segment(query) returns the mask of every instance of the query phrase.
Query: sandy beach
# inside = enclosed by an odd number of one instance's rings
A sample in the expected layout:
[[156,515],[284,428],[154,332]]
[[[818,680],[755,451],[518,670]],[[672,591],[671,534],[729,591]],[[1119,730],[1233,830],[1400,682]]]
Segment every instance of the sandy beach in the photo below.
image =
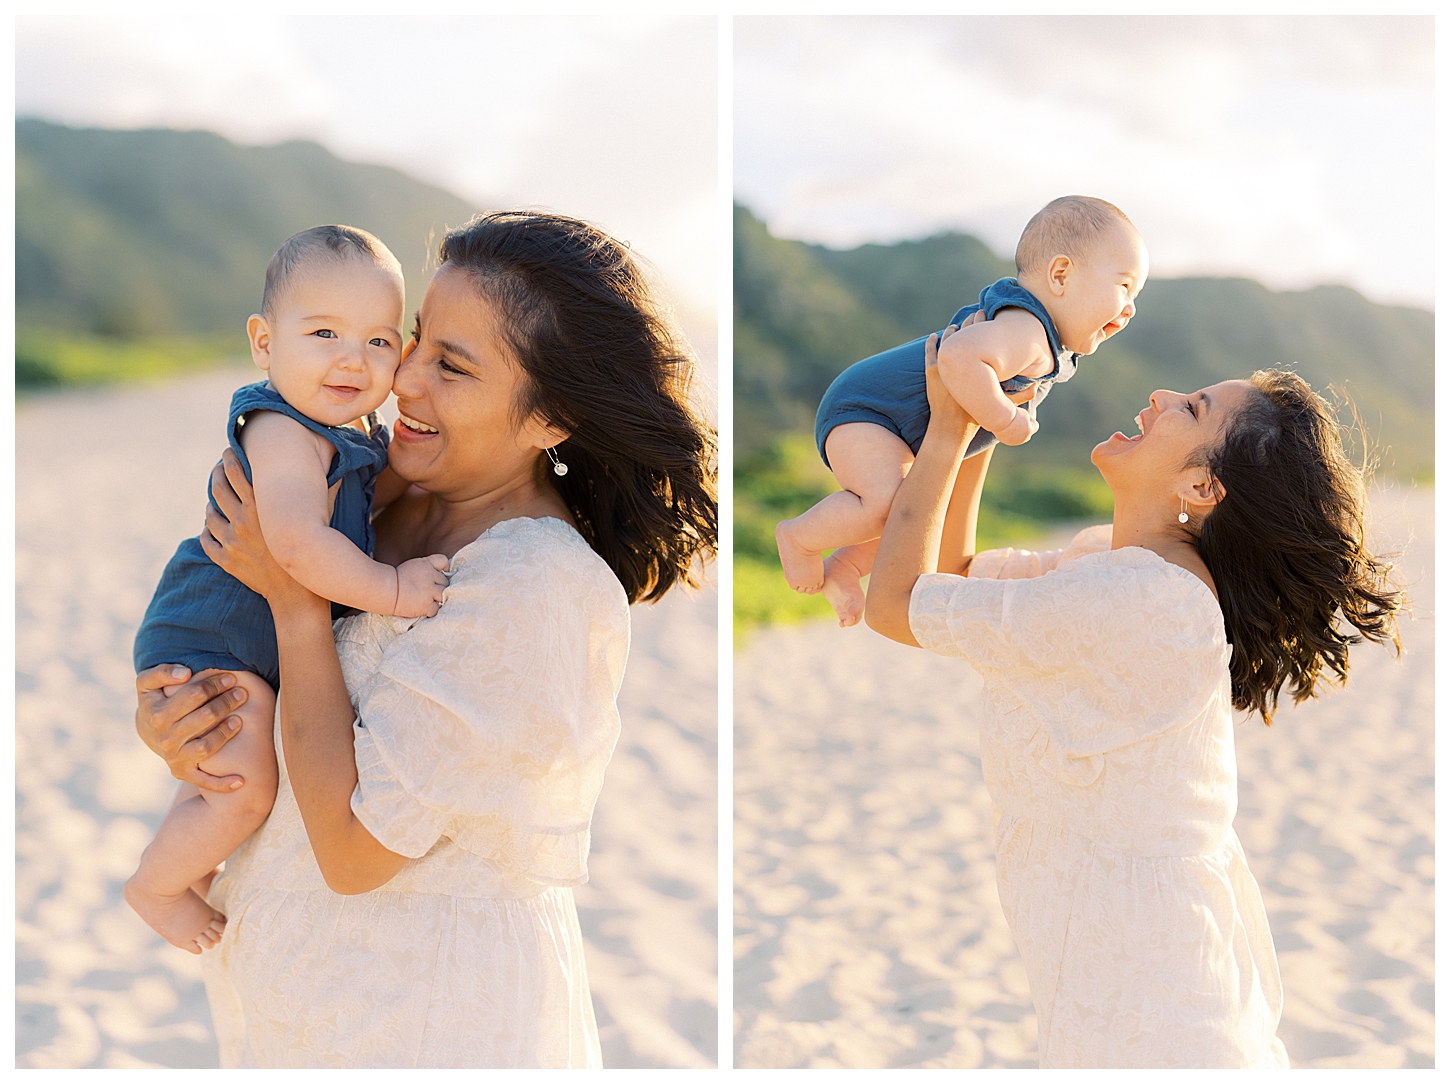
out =
[[[981,681],[967,665],[895,644],[867,630],[817,624],[758,632],[737,655],[735,679],[735,1063],[742,1067],[1034,1067],[1037,1056],[1036,1022],[1024,971],[997,901],[989,809],[977,742]],[[1434,1063],[1433,491],[1391,487],[1372,499],[1376,536],[1400,550],[1416,613],[1402,624],[1403,661],[1370,644],[1355,649],[1348,688],[1294,710],[1284,703],[1272,729],[1243,719],[1236,728],[1240,802],[1235,825],[1264,896],[1286,993],[1280,1034],[1295,1067],[1432,1067]]]
[[[217,1054],[197,958],[163,943],[125,905],[120,891],[171,798],[171,777],[135,736],[131,638],[175,544],[200,528],[207,474],[220,452],[230,391],[257,377],[253,369],[223,369],[165,384],[37,396],[17,410],[16,664],[17,668],[16,790],[17,1067],[216,1067]],[[576,892],[607,1067],[712,1067],[716,1053],[716,592],[710,589],[634,610],[632,648],[620,705],[624,729],[596,812],[590,883]]]

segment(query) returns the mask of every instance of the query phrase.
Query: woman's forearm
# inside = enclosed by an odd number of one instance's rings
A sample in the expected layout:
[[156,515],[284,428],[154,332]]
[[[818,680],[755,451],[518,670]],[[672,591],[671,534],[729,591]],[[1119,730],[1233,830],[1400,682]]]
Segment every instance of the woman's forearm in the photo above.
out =
[[353,741],[353,711],[334,644],[329,602],[301,589],[271,603],[278,641],[281,681],[280,700],[282,748],[289,778],[317,863],[329,887],[343,895],[364,892],[382,886],[400,870],[408,859],[384,848],[353,814],[350,801],[358,780]]
[[920,575],[937,571],[948,504],[973,427],[950,431],[945,427],[930,426],[913,465],[896,494],[875,558],[866,602],[865,620],[878,633],[911,646],[920,646],[909,626],[909,610],[912,591]]
[[936,571],[965,576],[975,550],[981,497],[990,461],[996,446],[992,445],[984,452],[962,462],[950,497],[945,519]]

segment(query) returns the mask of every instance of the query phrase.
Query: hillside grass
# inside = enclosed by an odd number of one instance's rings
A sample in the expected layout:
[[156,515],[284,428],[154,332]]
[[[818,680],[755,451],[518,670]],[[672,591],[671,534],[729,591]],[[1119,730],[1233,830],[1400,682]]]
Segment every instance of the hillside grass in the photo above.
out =
[[236,334],[224,336],[156,337],[125,339],[68,331],[16,329],[15,377],[17,393],[67,387],[134,382],[168,377],[230,363],[240,365],[248,360],[247,350]]
[[[811,434],[790,433],[777,437],[765,450],[743,457],[735,467],[735,502],[733,623],[737,648],[755,628],[834,616],[822,595],[799,595],[784,581],[774,541],[775,523],[801,513],[839,487],[818,456]],[[1045,467],[1013,460],[1011,449],[999,448],[989,472],[979,516],[978,549],[1028,543],[1043,536],[1056,521],[1111,517],[1111,495],[1097,472]]]

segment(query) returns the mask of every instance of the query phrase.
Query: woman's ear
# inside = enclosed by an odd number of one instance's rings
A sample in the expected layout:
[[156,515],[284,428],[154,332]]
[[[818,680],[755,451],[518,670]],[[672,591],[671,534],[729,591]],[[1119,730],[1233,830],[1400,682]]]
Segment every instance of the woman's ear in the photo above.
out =
[[259,314],[252,314],[247,320],[247,330],[253,362],[264,371],[270,371],[270,327],[265,317]]
[[1226,495],[1226,491],[1220,481],[1211,475],[1207,468],[1195,468],[1187,473],[1177,495],[1187,504],[1194,507],[1199,515],[1207,515]]
[[551,448],[564,441],[571,435],[570,431],[546,423],[536,414],[530,418],[525,427],[525,438],[533,446],[540,450]]

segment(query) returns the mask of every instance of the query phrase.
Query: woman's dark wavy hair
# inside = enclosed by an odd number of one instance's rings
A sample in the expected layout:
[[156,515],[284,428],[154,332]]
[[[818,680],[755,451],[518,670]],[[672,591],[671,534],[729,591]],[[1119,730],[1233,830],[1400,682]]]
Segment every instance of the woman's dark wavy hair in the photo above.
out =
[[1400,646],[1396,617],[1405,595],[1391,580],[1392,563],[1369,552],[1365,542],[1364,482],[1368,466],[1354,467],[1342,448],[1340,426],[1331,407],[1294,373],[1271,370],[1254,372],[1250,380],[1256,390],[1228,424],[1221,446],[1205,450],[1200,462],[1221,485],[1225,494],[1201,524],[1196,546],[1217,587],[1232,655],[1230,666],[1233,703],[1239,709],[1257,711],[1270,726],[1282,687],[1289,682],[1295,704],[1317,695],[1321,681],[1343,684],[1349,671],[1349,646],[1367,639]]
[[692,354],[655,305],[645,279],[624,245],[587,223],[560,215],[526,212],[499,212],[480,216],[445,235],[439,249],[440,263],[467,271],[500,316],[502,335],[527,378],[514,411],[519,420],[533,416],[570,435],[554,449],[568,474],[545,473],[572,513],[583,536],[616,574],[631,602],[660,599],[675,583],[697,584],[698,559],[714,552],[717,542],[717,438],[688,398],[696,368]]

